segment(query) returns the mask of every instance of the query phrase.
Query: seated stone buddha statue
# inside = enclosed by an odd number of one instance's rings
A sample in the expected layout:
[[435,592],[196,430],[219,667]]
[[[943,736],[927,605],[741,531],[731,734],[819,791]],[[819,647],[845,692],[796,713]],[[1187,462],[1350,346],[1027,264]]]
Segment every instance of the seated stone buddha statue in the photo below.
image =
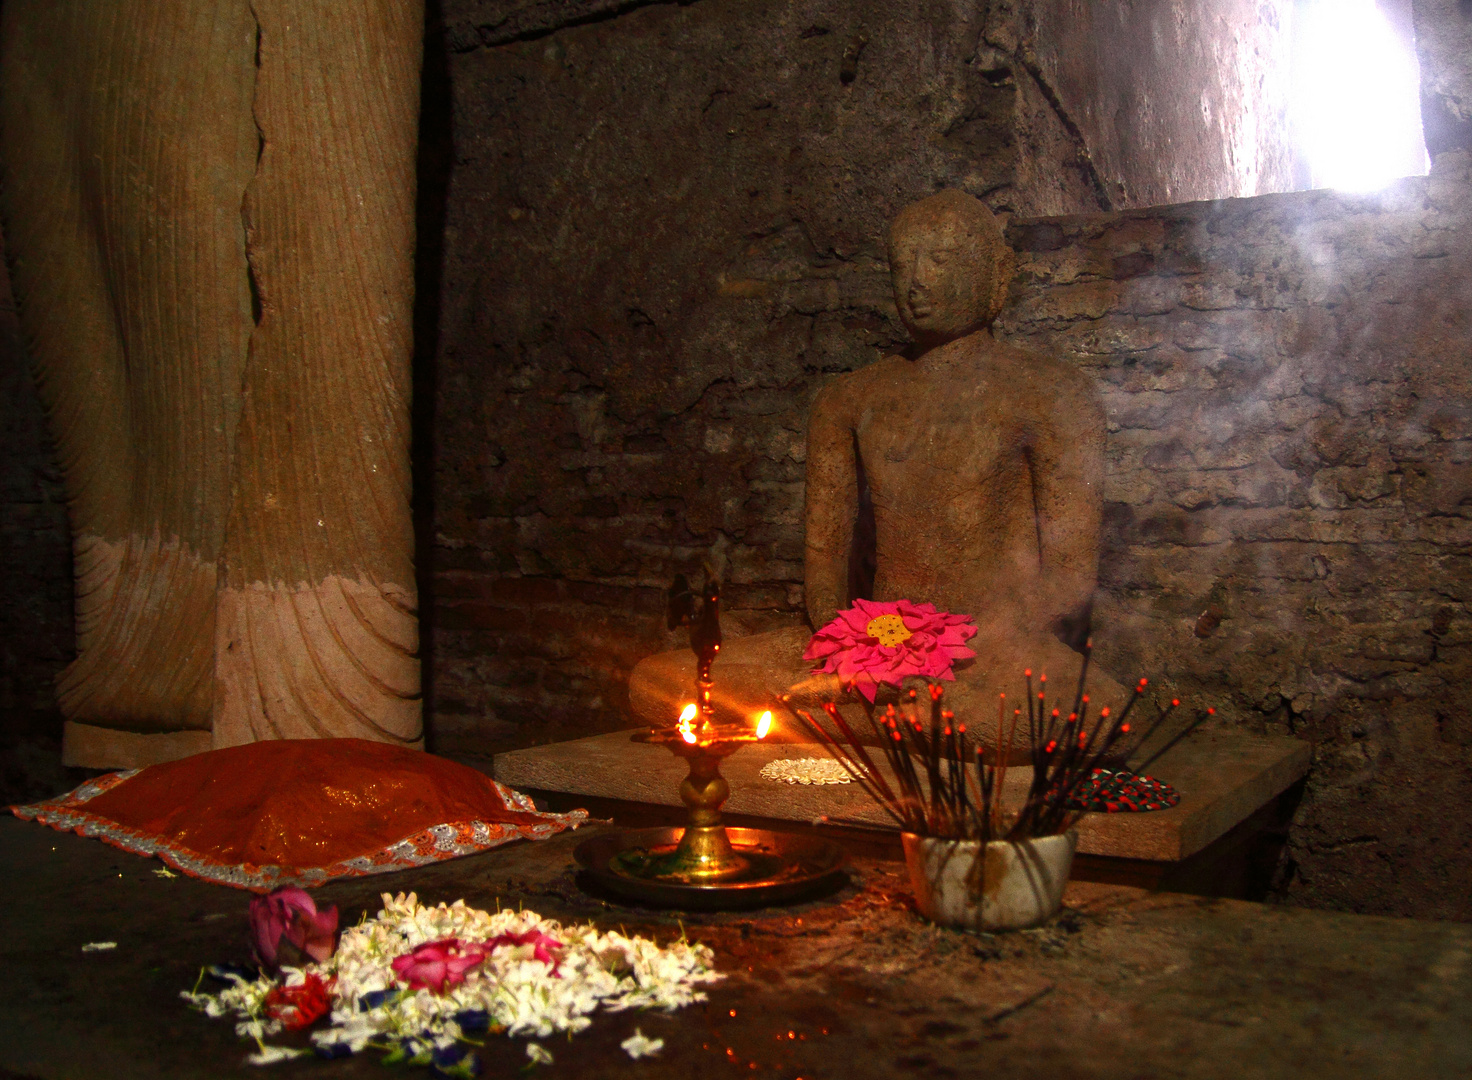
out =
[[[1053,696],[1073,693],[1081,657],[1074,649],[1086,632],[1096,578],[1101,519],[1104,421],[1087,375],[1056,359],[1001,344],[989,328],[1003,306],[1011,278],[1012,254],[990,212],[972,196],[951,189],[909,206],[892,222],[888,253],[896,303],[913,347],[832,381],[817,398],[809,422],[806,470],[805,601],[812,628],[821,628],[856,598],[913,601],[972,616],[978,631],[967,643],[976,658],[957,662],[945,691],[949,707],[983,733],[994,728],[999,691],[1021,704],[1023,669],[1052,674]],[[836,675],[818,674],[803,655],[812,631],[800,628],[727,640],[713,669],[716,710],[752,716],[786,693],[802,708],[845,697]],[[630,690],[634,713],[653,724],[671,723],[694,692],[694,658],[687,650],[650,657],[635,667]],[[1118,706],[1125,692],[1095,668],[1088,680],[1093,701]]]

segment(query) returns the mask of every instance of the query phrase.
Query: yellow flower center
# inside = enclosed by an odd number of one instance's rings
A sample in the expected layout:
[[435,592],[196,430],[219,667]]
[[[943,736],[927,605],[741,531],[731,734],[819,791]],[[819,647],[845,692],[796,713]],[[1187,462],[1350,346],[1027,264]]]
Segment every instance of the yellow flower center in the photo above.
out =
[[911,632],[906,628],[901,617],[896,614],[884,614],[871,619],[866,626],[866,636],[876,638],[882,646],[894,646],[900,644],[912,636]]

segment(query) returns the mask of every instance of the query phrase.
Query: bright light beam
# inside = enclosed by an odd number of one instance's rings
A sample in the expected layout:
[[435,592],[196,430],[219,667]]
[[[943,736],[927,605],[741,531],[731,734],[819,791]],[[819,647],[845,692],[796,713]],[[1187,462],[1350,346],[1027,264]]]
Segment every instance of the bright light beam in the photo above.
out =
[[1418,64],[1410,46],[1402,40],[1373,0],[1308,0],[1299,7],[1294,68],[1294,116],[1297,141],[1310,166],[1312,186],[1354,191],[1375,190],[1402,176],[1424,175],[1429,170],[1420,117]]

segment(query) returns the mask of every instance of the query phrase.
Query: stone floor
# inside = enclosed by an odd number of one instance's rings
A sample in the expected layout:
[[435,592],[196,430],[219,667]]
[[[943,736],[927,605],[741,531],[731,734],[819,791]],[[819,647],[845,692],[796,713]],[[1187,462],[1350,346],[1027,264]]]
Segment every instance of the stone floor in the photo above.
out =
[[[748,915],[684,915],[610,907],[577,890],[571,852],[586,830],[536,844],[523,843],[423,870],[341,883],[320,890],[349,923],[376,907],[379,891],[416,890],[422,899],[527,905],[553,918],[588,919],[665,939],[684,931],[710,945],[730,978],[714,987],[708,1002],[674,1014],[605,1015],[572,1040],[542,1040],[557,1060],[536,1072],[553,1077],[767,1076],[784,1078],[1000,1075],[1019,1078],[1462,1077],[1472,1076],[1472,926],[1348,915],[1082,884],[1071,885],[1064,914],[1040,930],[987,938],[935,929],[912,913],[900,864],[855,857],[850,886],[821,903]],[[245,958],[245,892],[154,874],[161,864],[8,817],[0,820],[0,877],[7,891],[0,927],[0,1079],[255,1076],[229,1022],[192,1013],[177,996],[206,962]],[[373,1055],[337,1061],[305,1060],[272,1067],[281,1076],[386,1076]],[[527,1064],[522,1040],[492,1038],[483,1053],[486,1077],[512,1074]],[[633,1062],[617,1046],[635,1027],[666,1040],[661,1058]],[[82,954],[83,942],[116,940],[114,951]]]

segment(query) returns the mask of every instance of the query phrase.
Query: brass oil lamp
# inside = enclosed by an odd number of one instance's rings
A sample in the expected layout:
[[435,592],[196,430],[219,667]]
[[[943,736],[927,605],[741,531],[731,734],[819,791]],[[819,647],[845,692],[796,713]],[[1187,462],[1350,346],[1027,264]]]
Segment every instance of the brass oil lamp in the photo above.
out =
[[576,851],[577,858],[594,882],[624,898],[670,906],[712,909],[758,906],[800,898],[842,884],[843,853],[836,846],[819,838],[726,826],[719,811],[731,791],[719,768],[723,759],[768,735],[773,718],[767,710],[753,723],[716,719],[712,667],[720,650],[719,584],[709,572],[698,594],[680,575],[669,591],[668,627],[689,626],[691,647],[697,657],[696,702],[686,705],[675,724],[634,733],[633,741],[661,745],[688,762],[688,774],[680,785],[680,796],[688,811],[684,829],[652,829],[586,841]]

